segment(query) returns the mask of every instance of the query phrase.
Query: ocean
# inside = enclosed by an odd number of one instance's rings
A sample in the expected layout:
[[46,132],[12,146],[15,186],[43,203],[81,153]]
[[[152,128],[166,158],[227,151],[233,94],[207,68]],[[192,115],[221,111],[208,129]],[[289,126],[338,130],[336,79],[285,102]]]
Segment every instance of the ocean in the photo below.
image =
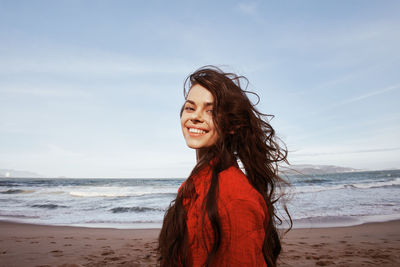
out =
[[[161,227],[163,217],[166,210],[184,179],[88,179],[0,178],[0,220],[39,224],[96,227],[106,227],[126,229],[149,228],[157,228]],[[355,172],[312,175],[295,175],[287,177],[291,184],[288,207],[294,223],[294,227],[324,227],[354,225],[367,222],[384,221],[395,219],[400,219],[400,170],[386,170],[382,171]]]

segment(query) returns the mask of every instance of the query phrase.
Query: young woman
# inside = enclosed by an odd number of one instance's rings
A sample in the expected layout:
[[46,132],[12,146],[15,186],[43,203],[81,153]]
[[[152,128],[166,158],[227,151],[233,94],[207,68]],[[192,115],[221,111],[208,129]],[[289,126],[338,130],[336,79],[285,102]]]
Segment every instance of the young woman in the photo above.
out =
[[286,160],[287,150],[280,147],[274,130],[265,118],[266,116],[258,111],[246,96],[248,92],[241,88],[240,80],[246,78],[230,73],[225,73],[214,66],[206,66],[191,74],[185,82],[185,102],[181,111],[181,124],[183,135],[188,146],[196,150],[197,163],[187,180],[183,183],[165,215],[159,239],[160,266],[276,266],[276,261],[281,249],[280,240],[276,227],[276,221],[281,222],[275,211],[274,204],[280,197],[275,189],[285,182],[278,175],[278,163]]

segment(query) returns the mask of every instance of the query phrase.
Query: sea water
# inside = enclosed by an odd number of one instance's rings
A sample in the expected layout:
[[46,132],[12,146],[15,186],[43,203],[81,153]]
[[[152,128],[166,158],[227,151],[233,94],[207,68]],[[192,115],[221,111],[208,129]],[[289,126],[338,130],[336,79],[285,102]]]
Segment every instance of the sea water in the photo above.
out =
[[[0,220],[52,225],[62,225],[96,227],[129,228],[157,228],[161,227],[164,214],[172,200],[176,197],[176,192],[185,179],[78,179],[0,178]],[[384,170],[386,171],[354,172],[336,174],[302,175],[289,176],[288,179],[291,183],[288,208],[294,222],[294,227],[322,227],[352,225],[367,222],[400,219],[400,170]],[[279,208],[277,213],[284,214]]]

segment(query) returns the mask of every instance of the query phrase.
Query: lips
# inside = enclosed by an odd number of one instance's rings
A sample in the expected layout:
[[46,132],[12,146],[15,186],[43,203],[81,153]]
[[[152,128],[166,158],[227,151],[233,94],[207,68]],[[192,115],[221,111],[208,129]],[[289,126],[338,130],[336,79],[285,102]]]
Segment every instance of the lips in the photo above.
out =
[[189,127],[187,127],[189,133],[197,135],[202,135],[207,133],[208,131],[204,129]]
[[205,131],[200,129],[194,128],[189,128],[188,131],[192,133],[202,134],[207,133]]

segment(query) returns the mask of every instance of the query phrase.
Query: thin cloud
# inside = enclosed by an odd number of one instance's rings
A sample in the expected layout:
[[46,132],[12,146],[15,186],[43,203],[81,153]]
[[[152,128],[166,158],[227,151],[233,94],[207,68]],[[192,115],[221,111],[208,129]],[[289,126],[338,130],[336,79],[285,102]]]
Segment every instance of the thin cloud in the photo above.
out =
[[71,58],[67,61],[66,58],[60,58],[55,60],[40,61],[36,59],[30,59],[3,61],[0,67],[0,73],[5,74],[14,73],[43,73],[52,74],[57,73],[68,74],[95,74],[99,75],[108,74],[106,75],[121,74],[145,74],[164,73],[175,74],[186,73],[189,68],[181,64],[166,64],[163,62],[156,62],[146,63],[135,60],[121,60],[117,59],[113,60],[93,59],[87,59]]
[[400,89],[400,84],[395,84],[397,85],[394,85],[377,90],[352,98],[348,99],[339,103],[339,105],[343,105],[352,103],[360,101],[370,97],[378,95],[394,90]]
[[30,85],[16,85],[18,86],[10,85],[0,85],[0,93],[3,93],[21,95],[41,96],[48,97],[56,97],[60,98],[69,97],[78,97],[80,98],[93,96],[84,88],[74,88],[73,86],[53,85],[34,86]]
[[305,116],[309,116],[326,111],[332,110],[333,109],[337,109],[338,107],[350,104],[364,100],[371,97],[386,93],[390,91],[396,90],[400,89],[400,84],[396,84],[387,87],[372,91],[365,94],[350,98],[344,100],[340,102],[334,103],[323,108],[317,111],[312,111],[306,114],[302,114]]
[[255,15],[257,10],[257,8],[256,3],[240,3],[237,5],[237,9],[242,13],[246,15]]
[[400,150],[400,147],[396,147],[392,148],[387,148],[367,149],[361,150],[345,151],[331,152],[311,153],[296,153],[296,151],[292,151],[292,153],[296,155],[296,157],[300,157],[317,156],[336,155],[351,154],[368,153],[381,152],[395,151]]

